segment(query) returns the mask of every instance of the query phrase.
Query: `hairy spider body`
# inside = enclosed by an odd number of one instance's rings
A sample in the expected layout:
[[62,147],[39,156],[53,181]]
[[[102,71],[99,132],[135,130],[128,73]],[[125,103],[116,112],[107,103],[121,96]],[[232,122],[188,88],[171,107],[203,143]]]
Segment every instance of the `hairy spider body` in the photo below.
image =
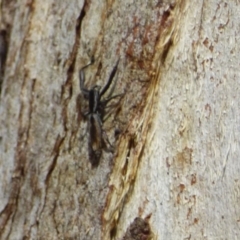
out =
[[79,75],[80,85],[80,89],[83,95],[88,101],[88,111],[86,115],[88,116],[89,130],[90,137],[89,138],[89,154],[90,160],[93,166],[99,165],[98,164],[101,156],[104,143],[103,139],[103,135],[102,124],[106,106],[109,101],[114,98],[121,95],[111,96],[113,97],[108,96],[108,98],[104,100],[101,100],[102,97],[110,87],[117,70],[119,59],[113,69],[107,82],[105,86],[104,86],[101,91],[101,87],[96,85],[89,90],[85,88],[84,84],[85,78],[84,69],[94,63],[93,58],[90,63],[80,69]]

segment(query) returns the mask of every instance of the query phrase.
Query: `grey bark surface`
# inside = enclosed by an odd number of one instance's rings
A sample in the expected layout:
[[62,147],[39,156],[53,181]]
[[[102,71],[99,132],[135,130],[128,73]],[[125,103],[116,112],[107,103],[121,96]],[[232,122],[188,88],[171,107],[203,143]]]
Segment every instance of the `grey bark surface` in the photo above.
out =
[[[1,29],[7,30],[8,50],[1,86],[0,115],[0,239],[185,239],[236,239],[240,238],[239,175],[240,170],[239,125],[240,120],[239,79],[239,1],[186,1],[182,0],[170,1],[65,1],[41,0],[5,1],[1,0]],[[92,166],[89,160],[88,138],[88,124],[82,115],[88,104],[80,92],[78,74],[81,67],[88,63],[93,55],[96,62],[85,71],[87,88],[105,84],[114,65],[120,59],[117,73],[114,82],[114,94],[125,94],[119,99],[115,99],[109,115],[102,127],[114,150],[110,152],[106,146],[97,168]]]

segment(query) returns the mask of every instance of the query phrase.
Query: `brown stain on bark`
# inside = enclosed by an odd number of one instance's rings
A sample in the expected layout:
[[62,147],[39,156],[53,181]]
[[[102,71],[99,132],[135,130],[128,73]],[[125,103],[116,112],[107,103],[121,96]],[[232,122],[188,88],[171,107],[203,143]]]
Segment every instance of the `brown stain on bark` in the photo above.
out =
[[148,240],[152,239],[152,233],[151,228],[149,222],[151,215],[149,215],[144,219],[140,217],[136,217],[132,223],[131,223],[122,239],[123,240]]
[[191,165],[192,163],[192,151],[194,151],[190,148],[186,147],[181,151],[183,152],[179,152],[176,156],[176,158],[175,158],[177,163],[175,163],[179,166],[183,166],[182,167],[186,165]]

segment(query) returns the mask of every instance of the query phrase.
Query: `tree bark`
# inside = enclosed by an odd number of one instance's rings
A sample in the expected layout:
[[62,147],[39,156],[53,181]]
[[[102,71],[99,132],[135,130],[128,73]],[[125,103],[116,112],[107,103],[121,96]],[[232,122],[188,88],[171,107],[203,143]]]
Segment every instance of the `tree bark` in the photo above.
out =
[[[167,0],[163,1],[77,1],[25,0],[16,2],[1,0],[1,30],[5,31],[7,44],[0,46],[1,63],[3,58],[2,50],[6,49],[7,56],[2,74],[0,108],[0,239],[189,239],[236,239],[240,236],[239,225],[239,173],[240,169],[239,156],[239,80],[238,75],[239,59],[238,28],[240,5],[238,1],[225,2],[216,0],[204,1]],[[79,71],[93,56],[96,62],[84,70],[87,89],[105,85],[116,62],[120,59],[116,75],[113,81],[112,95],[123,94],[111,101],[101,128],[104,145],[99,163],[93,167],[89,150],[89,124],[83,112],[89,107],[79,88]]]

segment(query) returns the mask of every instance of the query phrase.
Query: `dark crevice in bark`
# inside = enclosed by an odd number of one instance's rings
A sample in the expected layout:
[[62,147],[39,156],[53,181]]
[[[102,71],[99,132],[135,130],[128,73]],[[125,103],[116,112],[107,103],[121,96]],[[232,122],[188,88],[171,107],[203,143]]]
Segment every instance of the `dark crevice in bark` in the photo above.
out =
[[30,91],[31,97],[29,101],[29,122],[28,127],[26,133],[26,143],[27,145],[27,141],[29,138],[29,134],[31,127],[32,114],[34,110],[33,105],[34,99],[34,95],[35,89],[36,79],[32,79],[31,92]]
[[3,30],[0,30],[0,94],[1,92],[2,85],[4,74],[5,65],[8,49],[8,41],[7,36],[8,34],[6,30],[5,29],[1,29]]
[[165,46],[162,54],[161,61],[163,65],[165,61],[171,48],[172,45],[173,47],[173,43],[171,39],[170,40]]
[[63,100],[63,108],[62,113],[64,130],[66,131],[68,130],[67,125],[67,109],[68,103],[70,99],[72,96],[72,81],[73,75],[75,68],[76,59],[79,46],[81,31],[81,29],[82,23],[86,13],[86,9],[88,6],[87,1],[85,1],[82,9],[78,18],[76,22],[76,27],[75,41],[72,51],[69,58],[69,63],[67,73],[67,79],[63,87],[62,88],[62,96],[61,96]]
[[55,142],[55,146],[54,146],[52,155],[54,155],[53,160],[50,166],[45,180],[46,186],[48,186],[48,182],[53,171],[55,167],[57,162],[57,158],[58,158],[60,152],[61,146],[64,140],[64,137],[61,138],[59,134]]
[[[53,155],[53,159],[51,165],[49,167],[47,175],[45,179],[45,183],[46,189],[44,200],[44,204],[40,213],[39,214],[40,217],[41,215],[44,210],[45,204],[47,202],[46,198],[47,199],[48,194],[47,194],[49,186],[48,182],[54,170],[57,163],[57,160],[59,156],[62,143],[64,142],[65,137],[60,137],[60,135],[58,135],[57,139],[56,139],[52,154]],[[54,202],[54,207],[53,211],[54,211],[56,204],[55,200]],[[55,228],[58,234],[57,228]],[[54,221],[54,218],[53,219]],[[55,221],[54,222],[55,224]]]
[[1,24],[0,35],[0,92],[1,94],[2,85],[4,77],[6,63],[8,52],[8,45],[12,28],[12,23],[13,25],[14,18],[8,17],[10,16],[14,16],[15,8],[16,10],[16,5],[14,0],[2,0],[0,4],[0,20]]

